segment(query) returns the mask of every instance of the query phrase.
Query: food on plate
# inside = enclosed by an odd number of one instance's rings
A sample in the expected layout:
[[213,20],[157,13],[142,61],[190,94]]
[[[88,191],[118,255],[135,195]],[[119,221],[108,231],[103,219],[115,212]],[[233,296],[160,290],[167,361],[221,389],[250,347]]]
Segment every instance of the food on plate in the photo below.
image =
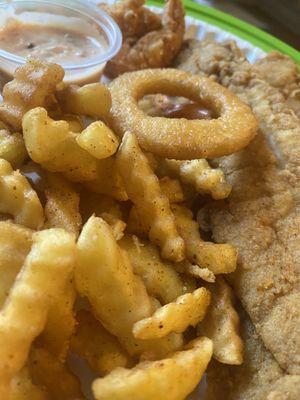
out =
[[81,87],[74,85],[69,85],[59,88],[55,94],[62,109],[65,113],[69,113],[77,115],[82,115],[92,117],[107,118],[111,107],[111,96],[108,88],[100,83],[91,83],[93,84],[88,84]]
[[163,193],[160,187],[158,179],[152,170],[147,159],[140,148],[136,137],[128,132],[124,136],[117,155],[117,164],[125,185],[126,191],[130,199],[135,205],[139,217],[148,230],[150,240],[161,248],[161,254],[163,258],[175,261],[182,261],[184,257],[184,244],[183,240],[178,233],[175,224],[175,219],[171,211],[168,199]]
[[22,126],[22,118],[26,112],[35,107],[44,107],[50,104],[54,101],[52,96],[56,90],[56,86],[63,80],[64,74],[64,70],[59,65],[37,60],[29,60],[26,64],[18,68],[14,74],[14,79],[5,85],[2,92],[3,100],[0,106],[0,119],[11,127],[14,131],[19,131]]
[[237,253],[233,246],[226,244],[219,244],[203,241],[200,235],[198,223],[193,218],[192,211],[181,205],[172,205],[172,210],[174,214],[177,228],[179,233],[183,239],[185,244],[186,258],[192,263],[194,263],[203,268],[207,268],[215,274],[227,274],[232,272],[236,269]]
[[203,337],[195,340],[189,344],[185,350],[174,353],[161,360],[142,362],[132,369],[118,368],[105,377],[95,380],[92,387],[94,395],[97,400],[111,399],[112,397],[117,400],[125,400],[136,397],[141,392],[143,400],[150,400],[155,399],[160,400],[164,400],[167,392],[169,400],[178,400],[183,399],[196,387],[210,360],[212,353],[212,342],[207,338]]
[[132,332],[132,326],[137,321],[153,314],[155,305],[148,294],[141,278],[135,275],[129,259],[125,251],[120,248],[109,225],[103,219],[92,216],[83,227],[78,242],[78,258],[75,270],[75,279],[76,287],[81,296],[87,297],[97,318],[101,321],[106,329],[117,337],[130,355],[145,353],[163,354],[179,349],[182,343],[182,339],[180,335],[171,334],[165,338],[151,341],[142,341],[134,338]]
[[18,171],[14,171],[9,162],[3,159],[0,159],[0,212],[13,216],[15,222],[17,223],[33,229],[39,229],[43,226],[44,220],[44,215],[42,206],[36,192],[31,187],[26,178]]
[[160,68],[169,66],[179,52],[182,45],[185,29],[184,8],[181,0],[167,0],[162,17],[162,28],[146,33],[144,36],[135,38],[126,38],[119,53],[111,60],[107,64],[105,70],[105,74],[112,78],[129,71],[134,71],[147,68]]
[[27,157],[27,152],[25,147],[23,138],[21,134],[17,132],[15,133],[11,133],[6,129],[0,129],[0,158],[1,158],[9,162],[12,166],[14,168],[20,167]]
[[117,150],[119,143],[119,141],[114,132],[101,121],[97,121],[92,123],[84,130],[80,134],[76,139],[77,144],[97,159],[101,159],[109,157],[114,154]]
[[299,259],[297,251],[299,239],[299,227],[300,215],[298,210],[300,135],[300,122],[294,112],[289,108],[283,95],[279,90],[269,85],[247,61],[240,62],[232,56],[220,57],[220,54],[231,54],[230,47],[221,44],[205,42],[196,51],[199,61],[203,52],[207,55],[205,46],[210,46],[210,57],[204,64],[196,63],[203,72],[210,73],[209,65],[214,65],[213,71],[216,79],[235,92],[252,107],[260,126],[260,133],[247,149],[235,154],[219,160],[217,164],[223,169],[232,186],[232,192],[226,204],[219,208],[217,204],[210,204],[204,209],[215,241],[230,243],[239,251],[239,263],[236,272],[231,275],[230,281],[236,293],[249,315],[264,343],[283,369],[292,374],[298,374],[300,370],[299,357],[300,344],[299,339],[300,315],[298,306],[300,294],[297,284],[299,273]]
[[132,362],[129,356],[119,343],[116,337],[109,333],[91,313],[85,310],[80,310],[76,316],[78,323],[77,329],[72,339],[71,346],[72,351],[86,359],[93,371],[103,376],[109,373],[117,367],[128,367]]
[[[243,148],[252,140],[256,133],[257,122],[249,107],[242,102],[231,92],[209,79],[192,75],[175,69],[153,69],[133,72],[122,75],[113,81],[110,86],[112,98],[112,124],[114,129],[119,135],[123,135],[127,130],[137,136],[140,146],[145,150],[164,157],[185,160],[204,157],[208,158],[221,156],[235,152]],[[218,115],[218,118],[210,120],[192,120],[172,118],[154,117],[145,114],[138,106],[138,100],[146,94],[160,91],[175,96],[177,95],[191,97],[195,100],[209,104]]]
[[177,298],[175,302],[169,303],[158,309],[155,312],[151,317],[145,318],[140,320],[133,325],[133,333],[136,338],[143,339],[153,339],[165,337],[167,335],[172,332],[181,333],[185,331],[188,326],[194,326],[204,318],[207,309],[210,303],[210,292],[203,287],[202,287],[195,290],[194,292],[185,294]]
[[105,10],[117,23],[122,32],[123,38],[139,38],[149,32],[157,30],[162,27],[161,19],[159,15],[144,7],[145,0],[125,0],[116,2],[110,5],[105,3],[99,3],[98,6]]
[[218,277],[214,284],[207,285],[211,293],[211,302],[207,313],[203,321],[199,323],[198,328],[199,334],[204,335],[212,340],[213,344],[213,357],[221,363],[233,365],[240,365],[243,361],[243,343],[239,335],[239,318],[233,303],[233,292],[229,286],[222,277]]
[[[62,230],[53,229],[34,233],[32,247],[24,262],[24,266],[19,273],[9,293],[6,301],[0,312],[0,344],[1,360],[0,364],[1,396],[5,398],[5,393],[9,393],[10,381],[25,364],[33,340],[43,331],[47,318],[47,313],[53,301],[59,297],[66,281],[74,266],[75,258],[75,242],[73,237]],[[11,354],[16,355],[11,358]]]

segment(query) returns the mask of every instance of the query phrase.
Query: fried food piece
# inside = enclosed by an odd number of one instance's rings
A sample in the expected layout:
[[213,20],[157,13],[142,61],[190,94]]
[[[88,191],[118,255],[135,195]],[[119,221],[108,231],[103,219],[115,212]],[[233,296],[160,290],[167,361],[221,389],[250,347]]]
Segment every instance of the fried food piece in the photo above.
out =
[[208,282],[215,282],[216,278],[213,272],[211,271],[207,268],[200,267],[197,265],[184,262],[184,267],[183,271],[191,276],[195,278],[198,278]]
[[175,301],[164,306],[155,311],[155,312],[151,317],[145,318],[137,322],[133,326],[133,333],[136,338],[141,339],[152,339],[161,338],[172,332],[181,333],[185,331],[188,326],[194,326],[203,319],[210,303],[210,292],[206,289],[202,287],[194,291],[195,292],[185,294],[179,297]]
[[14,171],[9,163],[3,159],[0,159],[0,212],[9,214],[13,216],[16,223],[20,224],[33,229],[38,229],[42,227],[44,222],[43,208],[35,191],[31,187],[26,178],[18,171]]
[[134,273],[138,275],[142,278],[148,293],[159,300],[162,304],[166,304],[172,302],[178,297],[195,290],[196,286],[194,281],[186,279],[185,276],[179,274],[176,271],[173,264],[165,260],[161,260],[157,247],[147,241],[143,241],[135,236],[125,235],[119,242],[120,247],[126,251],[130,259]]
[[93,215],[100,217],[103,213],[107,213],[114,216],[117,219],[123,219],[122,213],[121,204],[113,198],[108,196],[95,193],[84,190],[80,195],[80,212],[82,219],[84,223]]
[[129,37],[138,38],[145,35],[146,33],[160,29],[162,26],[161,19],[159,15],[154,13],[150,10],[142,5],[145,5],[145,0],[123,0],[109,5],[105,3],[99,3],[98,6],[105,10],[117,23],[121,30],[122,34],[125,39]]
[[286,99],[287,106],[293,110],[299,118],[300,116],[300,77],[297,64],[289,57],[275,51],[269,53],[264,57],[256,62],[254,65],[259,75],[272,86],[279,89]]
[[243,364],[239,366],[233,366],[222,364],[216,361],[211,362],[207,371],[207,400],[223,399],[225,392],[227,400],[273,400],[277,399],[296,400],[300,397],[300,375],[288,375],[281,369],[272,355],[264,346],[249,318],[244,311],[240,310],[241,320],[241,335],[245,345],[245,359]]
[[162,360],[149,362],[142,362],[132,369],[119,368],[114,371],[105,377],[95,380],[92,387],[94,395],[97,400],[104,400],[108,399],[123,400],[133,399],[148,400],[164,400],[167,392],[168,400],[181,400],[191,393],[200,380],[210,360],[212,353],[212,342],[207,338],[203,337],[195,340],[188,345],[186,350],[171,354],[166,358]]
[[171,179],[170,177],[166,176],[159,180],[159,182],[161,189],[164,194],[169,200],[170,203],[179,203],[183,201],[184,199],[184,194],[181,186],[179,181],[176,179]]
[[[237,270],[230,278],[230,282],[253,322],[265,345],[272,353],[282,368],[293,374],[299,374],[300,368],[299,355],[300,341],[300,315],[298,306],[300,295],[298,284],[299,276],[299,260],[298,252],[300,216],[299,211],[299,195],[300,123],[294,112],[288,107],[284,97],[278,89],[272,87],[259,76],[254,67],[245,61],[238,62],[225,45],[214,43],[214,44],[203,43],[198,51],[198,60],[206,56],[206,62],[197,66],[204,72],[210,72],[209,66],[214,64],[214,74],[220,82],[235,92],[250,105],[259,121],[261,133],[246,150],[219,160],[218,164],[229,178],[233,188],[231,195],[223,206],[212,205],[205,210],[211,227],[214,239],[218,242],[228,242],[235,246],[239,253],[239,264]],[[207,46],[210,46],[210,56],[212,63],[208,58]],[[220,54],[230,54],[226,59],[219,56]],[[228,63],[227,58],[232,58]]]
[[117,154],[117,161],[118,169],[123,178],[127,193],[131,201],[135,204],[139,217],[147,227],[149,233],[149,237],[152,242],[159,245],[162,257],[174,261],[181,261],[184,257],[184,244],[176,229],[174,216],[171,211],[169,202],[167,198],[162,192],[157,178],[150,166],[147,159],[144,155],[139,146],[136,137],[132,134],[126,133],[123,138],[121,145]]
[[32,382],[28,367],[25,367],[12,379],[11,386],[10,400],[46,400],[47,396],[44,390],[36,385],[32,383]]
[[123,349],[115,337],[108,332],[93,316],[90,312],[81,309],[77,314],[78,327],[75,334],[72,339],[71,346],[72,351],[84,358],[93,370],[102,376],[104,376],[113,370],[118,367],[125,367],[131,363],[130,358],[126,352]]
[[34,108],[26,113],[23,119],[23,131],[26,148],[32,160],[38,163],[47,170],[54,172],[63,172],[67,178],[73,181],[83,181],[95,179],[97,176],[97,160],[79,146],[76,141],[78,134],[71,132],[69,125],[66,121],[55,121],[49,117],[46,110],[42,108]]
[[41,332],[45,325],[48,311],[53,301],[59,297],[75,263],[75,243],[73,237],[58,228],[39,232],[33,234],[33,245],[16,280],[0,313],[0,377],[2,382],[9,382],[24,365],[32,342]]
[[76,140],[79,146],[88,152],[94,157],[98,159],[101,159],[109,157],[114,154],[117,150],[119,143],[119,141],[115,134],[101,121],[97,121],[92,123],[84,130],[79,135]]
[[111,60],[107,64],[105,70],[105,74],[112,78],[129,71],[134,71],[149,68],[161,68],[169,66],[180,50],[183,40],[185,29],[184,8],[181,0],[167,0],[162,17],[162,29],[156,30],[148,33],[136,41],[129,38],[124,43],[119,53]]
[[222,277],[217,277],[216,282],[212,285],[207,286],[212,294],[212,298],[210,306],[203,321],[198,326],[198,333],[207,336],[213,341],[213,357],[220,362],[225,364],[238,365],[242,364],[243,360],[243,343],[239,335],[239,317],[233,306],[233,294],[231,289]]
[[93,83],[79,87],[75,85],[68,85],[57,91],[55,95],[64,112],[73,114],[105,119],[108,117],[111,106],[111,97],[108,87],[100,83]]
[[10,289],[25,260],[26,257],[30,250],[32,243],[32,237],[33,231],[20,225],[15,224],[10,221],[1,221],[0,224],[0,308],[2,308],[4,304]]
[[91,217],[84,226],[78,241],[78,258],[75,273],[76,287],[81,296],[86,296],[91,304],[95,315],[109,332],[116,336],[130,355],[139,354],[146,352],[164,354],[180,347],[182,343],[182,336],[173,334],[163,339],[151,341],[141,341],[134,339],[132,332],[132,326],[137,321],[153,314],[154,310],[153,302],[149,296],[141,279],[135,275],[129,259],[125,251],[119,247],[108,224],[100,218]]
[[45,226],[47,228],[62,228],[78,237],[82,222],[79,210],[79,194],[74,189],[71,183],[66,180],[62,175],[48,172],[46,174],[47,186],[45,192],[46,201],[45,208],[45,215],[46,219]]
[[124,235],[124,232],[126,228],[126,223],[123,221],[119,219],[112,214],[104,212],[99,216],[110,225],[112,229],[115,238],[118,242]]
[[176,224],[178,231],[185,241],[186,253],[187,258],[189,259],[191,263],[195,263],[201,267],[207,268],[215,274],[227,274],[232,272],[236,269],[237,252],[230,244],[217,244],[210,242],[206,242],[201,239],[198,223],[193,220],[192,212],[187,207],[176,205],[172,205],[172,210],[175,216]]
[[44,349],[38,348],[34,346],[31,350],[29,358],[29,368],[34,380],[41,386],[46,388],[50,400],[83,400],[84,398],[81,392],[79,380],[68,370],[65,364],[61,362]]
[[[250,108],[230,91],[210,79],[186,73],[187,72],[171,69],[150,69],[132,72],[123,75],[114,80],[110,85],[112,98],[111,119],[112,127],[117,134],[122,136],[128,131],[137,136],[140,145],[143,149],[156,155],[172,159],[185,160],[218,157],[235,152],[247,146],[256,134],[257,122]],[[217,117],[212,119],[197,119],[154,117],[147,115],[139,108],[138,100],[146,94],[159,91],[174,96],[182,96],[193,99],[197,102],[208,104],[214,111]]]
[[23,138],[20,133],[11,133],[5,129],[0,129],[0,158],[4,159],[9,162],[12,166],[14,168],[20,167],[28,155],[25,146]]
[[84,129],[84,121],[82,117],[78,115],[70,114],[63,114],[61,119],[67,121],[69,124],[70,130],[75,133],[81,133]]
[[225,176],[222,170],[218,168],[212,168],[205,159],[192,160],[188,161],[183,161],[166,159],[163,162],[166,168],[178,176],[184,184],[191,185],[199,194],[210,194],[215,200],[227,198],[231,191],[231,186],[226,180]]
[[62,82],[64,75],[64,71],[61,66],[53,63],[49,63],[45,61],[37,60],[28,60],[26,64],[18,68],[14,74],[14,79],[6,84],[3,89],[3,101],[0,105],[0,119],[9,125],[14,131],[20,131],[22,126],[22,119],[25,113],[29,110],[36,107],[43,107],[47,105],[47,100],[54,92],[58,83]]

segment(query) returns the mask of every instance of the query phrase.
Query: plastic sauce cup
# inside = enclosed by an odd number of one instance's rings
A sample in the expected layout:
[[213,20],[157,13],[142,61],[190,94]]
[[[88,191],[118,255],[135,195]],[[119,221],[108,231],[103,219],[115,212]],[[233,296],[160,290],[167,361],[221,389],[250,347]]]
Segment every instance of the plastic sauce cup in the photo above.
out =
[[[56,0],[40,0],[32,1],[20,0],[18,1],[10,1],[0,2],[0,25],[2,30],[13,19],[19,21],[25,25],[33,25],[40,28],[45,27],[53,29],[57,28],[62,29],[68,33],[68,31],[77,32],[84,36],[91,37],[91,32],[95,32],[98,34],[91,39],[96,42],[101,36],[101,44],[99,40],[99,47],[90,58],[75,57],[65,62],[56,62],[62,65],[65,71],[65,81],[80,84],[90,83],[99,81],[106,63],[118,52],[122,44],[122,35],[118,26],[110,16],[94,4],[79,0],[65,0],[60,3]],[[13,53],[13,50],[5,50],[0,46],[0,70],[11,78],[16,68],[20,66],[26,62],[26,58]],[[56,63],[55,56],[51,55],[51,61]],[[36,54],[33,58],[39,58]],[[47,60],[47,56],[42,58]],[[30,59],[30,51],[28,56]]]

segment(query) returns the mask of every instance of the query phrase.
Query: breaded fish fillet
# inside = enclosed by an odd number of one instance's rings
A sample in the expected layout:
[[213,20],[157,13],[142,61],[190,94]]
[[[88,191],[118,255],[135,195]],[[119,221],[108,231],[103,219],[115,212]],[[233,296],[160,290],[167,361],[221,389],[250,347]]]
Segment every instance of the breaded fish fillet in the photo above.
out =
[[260,133],[246,149],[238,153],[215,161],[217,165],[222,167],[233,190],[229,198],[221,204],[217,203],[209,205],[203,213],[210,221],[213,236],[216,242],[229,243],[236,247],[239,253],[237,271],[231,275],[230,281],[268,350],[272,353],[282,369],[291,374],[300,374],[300,289],[299,284],[300,262],[300,122],[294,112],[287,107],[283,94],[260,77],[255,68],[242,57],[236,57],[231,49],[232,45],[214,43],[205,41],[199,44],[193,56],[197,61],[197,67],[200,72],[212,75],[222,84],[238,94],[240,98],[250,105],[259,122]]

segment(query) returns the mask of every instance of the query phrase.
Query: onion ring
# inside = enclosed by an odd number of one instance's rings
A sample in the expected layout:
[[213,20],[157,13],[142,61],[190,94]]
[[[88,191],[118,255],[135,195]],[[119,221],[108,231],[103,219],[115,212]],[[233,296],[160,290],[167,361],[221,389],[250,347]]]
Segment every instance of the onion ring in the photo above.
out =
[[[112,106],[111,111],[112,119],[111,123],[116,132],[121,136],[127,131],[134,133],[143,149],[167,158],[184,159],[212,158],[227,155],[240,150],[246,146],[256,134],[257,122],[249,107],[240,100],[236,95],[220,85],[207,78],[190,74],[186,72],[174,69],[150,69],[123,74],[111,83]],[[144,113],[138,106],[138,100],[147,94],[154,94],[161,93],[173,96],[183,96],[200,103],[213,110],[219,117],[211,120],[188,120],[184,118],[176,118],[172,119],[161,117],[152,117]]]

